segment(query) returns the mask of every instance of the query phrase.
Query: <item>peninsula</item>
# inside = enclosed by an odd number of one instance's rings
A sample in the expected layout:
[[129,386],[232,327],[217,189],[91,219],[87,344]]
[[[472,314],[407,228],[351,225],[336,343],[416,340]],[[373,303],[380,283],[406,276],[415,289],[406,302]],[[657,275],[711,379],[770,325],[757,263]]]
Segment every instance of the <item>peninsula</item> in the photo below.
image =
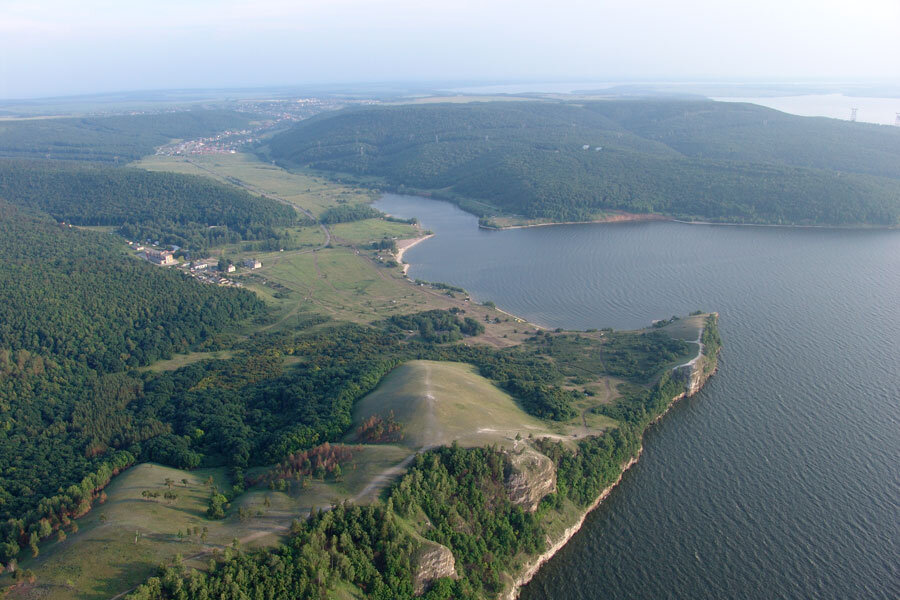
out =
[[[293,597],[509,598],[571,535],[640,453],[642,434],[678,397],[695,392],[715,369],[718,348],[717,315],[701,313],[656,323],[640,331],[549,331],[473,298],[454,285],[409,280],[402,252],[429,237],[416,223],[385,216],[364,204],[373,196],[364,188],[274,166],[246,153],[202,157],[152,156],[126,167],[18,159],[3,160],[2,282],[0,365],[4,418],[0,556],[7,598],[177,598],[183,594],[234,597],[278,589]],[[165,266],[140,259],[149,247],[170,257]],[[166,200],[157,211],[148,206],[150,196]],[[23,456],[30,469],[13,468]]]

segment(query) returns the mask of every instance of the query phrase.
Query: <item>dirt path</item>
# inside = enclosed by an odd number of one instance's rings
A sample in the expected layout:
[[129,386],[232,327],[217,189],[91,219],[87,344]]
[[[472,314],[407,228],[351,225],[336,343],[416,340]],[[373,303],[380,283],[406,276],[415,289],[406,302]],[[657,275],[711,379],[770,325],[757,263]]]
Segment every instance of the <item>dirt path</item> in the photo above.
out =
[[[436,444],[424,443],[416,450],[412,452],[396,465],[383,470],[376,475],[372,479],[361,491],[350,499],[355,503],[365,497],[380,486],[386,486],[394,479],[402,475],[417,453],[424,452],[435,447]],[[436,440],[440,434],[437,416],[435,411],[437,400],[431,390],[431,366],[426,364],[424,378],[426,408],[428,412],[427,420],[428,424],[423,435],[423,440]]]
[[357,503],[379,487],[386,486],[395,478],[403,475],[409,465],[415,457],[417,453],[413,452],[407,456],[399,463],[382,471],[373,477],[371,481],[358,493],[349,500],[353,503]]
[[704,348],[704,344],[701,342],[704,329],[702,326],[698,334],[698,339],[691,343],[695,343],[698,344],[699,349],[697,354],[694,358],[687,362],[683,364],[677,366],[672,369],[675,370],[686,367],[692,366],[699,361],[703,354]]

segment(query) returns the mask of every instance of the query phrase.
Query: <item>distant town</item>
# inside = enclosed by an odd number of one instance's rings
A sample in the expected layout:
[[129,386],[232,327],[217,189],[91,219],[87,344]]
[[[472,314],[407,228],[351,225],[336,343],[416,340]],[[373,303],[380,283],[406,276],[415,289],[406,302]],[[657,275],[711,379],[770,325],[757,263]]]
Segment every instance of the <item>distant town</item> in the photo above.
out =
[[228,130],[213,136],[188,140],[178,140],[157,148],[156,155],[170,156],[212,155],[217,154],[234,154],[249,145],[259,142],[261,135],[287,127],[293,123],[325,111],[338,109],[350,104],[372,104],[377,102],[372,100],[354,101],[311,97],[282,100],[269,100],[249,101],[240,103],[235,110],[259,116],[263,119],[249,129],[235,130]]

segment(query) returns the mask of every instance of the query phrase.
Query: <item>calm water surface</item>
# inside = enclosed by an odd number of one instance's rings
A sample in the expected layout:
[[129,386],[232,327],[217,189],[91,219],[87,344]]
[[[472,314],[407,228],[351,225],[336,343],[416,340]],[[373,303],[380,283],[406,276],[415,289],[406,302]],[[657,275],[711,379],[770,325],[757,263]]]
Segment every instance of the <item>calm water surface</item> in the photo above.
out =
[[448,203],[388,194],[377,207],[404,218],[414,216],[438,235],[406,252],[411,277],[462,285],[480,300],[492,300],[505,309],[545,326],[572,328],[639,328],[656,319],[700,309],[718,311],[724,345],[719,372],[698,395],[677,405],[646,437],[644,456],[574,538],[522,592],[522,599],[670,598],[900,598],[900,258],[900,232],[705,226],[658,223],[563,226],[492,232],[477,230],[477,220]]

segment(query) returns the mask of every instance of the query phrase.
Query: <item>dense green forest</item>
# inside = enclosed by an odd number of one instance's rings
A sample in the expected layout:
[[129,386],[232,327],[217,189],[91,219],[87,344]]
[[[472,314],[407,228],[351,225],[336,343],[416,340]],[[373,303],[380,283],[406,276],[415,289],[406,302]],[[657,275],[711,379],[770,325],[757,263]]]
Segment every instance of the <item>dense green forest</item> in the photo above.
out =
[[232,111],[216,110],[190,110],[151,114],[10,120],[0,121],[0,156],[30,158],[95,161],[123,164],[153,153],[154,149],[175,139],[187,139],[214,135],[228,129],[244,129],[253,119],[252,115]]
[[138,420],[125,408],[142,394],[142,380],[125,370],[195,348],[217,348],[227,341],[223,334],[236,322],[262,313],[264,305],[250,292],[204,285],[184,275],[124,256],[113,236],[58,226],[51,218],[0,202],[0,363],[0,520],[22,519],[0,527],[0,561],[9,557],[11,543],[28,543],[29,533],[39,527],[40,519],[53,516],[54,522],[80,512],[94,491],[102,487],[114,472],[136,460],[124,448],[168,431],[169,426],[153,419]]
[[380,211],[366,204],[359,204],[351,205],[346,204],[327,208],[320,217],[320,222],[326,224],[332,224],[355,221],[374,218],[382,218],[386,215]]
[[393,106],[346,110],[317,116],[272,139],[267,152],[283,164],[358,176],[360,181],[381,180],[389,189],[428,192],[452,199],[481,216],[507,214],[558,220],[586,220],[604,210],[658,213],[687,219],[786,224],[861,224],[894,225],[900,223],[900,130],[890,127],[793,116],[755,105],[706,101],[613,100],[578,103],[528,102]]
[[203,250],[213,245],[250,240],[278,240],[285,236],[277,228],[292,225],[298,220],[298,213],[291,207],[205,177],[71,162],[0,159],[0,197],[11,203],[46,212],[58,220],[77,225],[117,226],[127,239],[159,241],[195,250]]

